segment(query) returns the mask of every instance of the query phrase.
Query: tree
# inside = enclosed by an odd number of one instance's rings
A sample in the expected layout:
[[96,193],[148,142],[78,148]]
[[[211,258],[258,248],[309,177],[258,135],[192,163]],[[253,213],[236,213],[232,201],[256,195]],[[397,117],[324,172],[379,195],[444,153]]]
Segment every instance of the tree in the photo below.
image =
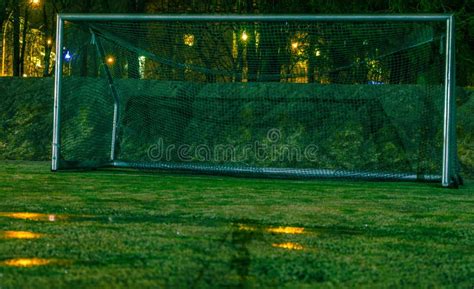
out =
[[20,76],[20,9],[19,0],[13,0],[13,76]]
[[[3,27],[3,24],[5,20],[9,20],[5,18],[7,18],[8,10],[9,1],[7,0],[0,0],[0,27]],[[2,36],[3,38],[3,33]]]
[[[128,77],[131,78],[139,78],[139,62],[138,57],[140,56],[136,53],[132,52],[127,54],[128,68]],[[134,1],[129,1],[128,8],[127,10],[132,13],[141,13],[145,12],[145,4],[144,0],[132,0]],[[132,35],[132,43],[135,43],[139,40]]]
[[50,26],[50,24],[48,20],[48,15],[46,6],[46,2],[44,2],[42,7],[43,25],[43,31],[45,36],[44,43],[44,48],[45,54],[43,59],[44,61],[43,74],[42,72],[43,77],[47,77],[51,75],[49,70],[50,66],[50,62],[52,46],[52,36],[53,38],[51,26],[54,23],[54,19],[52,19],[51,24]]
[[25,73],[25,68],[24,70],[25,64],[25,58],[26,46],[27,42],[26,39],[28,31],[28,27],[29,23],[28,24],[29,18],[29,14],[28,5],[25,5],[24,9],[23,28],[21,38],[21,48],[19,58],[19,75],[24,75]]

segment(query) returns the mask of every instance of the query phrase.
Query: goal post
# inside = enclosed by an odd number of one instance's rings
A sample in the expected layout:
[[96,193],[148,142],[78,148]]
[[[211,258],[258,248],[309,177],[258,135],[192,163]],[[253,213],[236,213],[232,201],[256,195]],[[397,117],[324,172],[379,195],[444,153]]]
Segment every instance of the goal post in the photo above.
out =
[[444,186],[457,186],[460,181],[456,148],[454,24],[453,15],[187,15],[73,14],[59,14],[57,18],[52,157],[52,170],[110,167],[165,170],[266,177],[362,179],[440,182]]

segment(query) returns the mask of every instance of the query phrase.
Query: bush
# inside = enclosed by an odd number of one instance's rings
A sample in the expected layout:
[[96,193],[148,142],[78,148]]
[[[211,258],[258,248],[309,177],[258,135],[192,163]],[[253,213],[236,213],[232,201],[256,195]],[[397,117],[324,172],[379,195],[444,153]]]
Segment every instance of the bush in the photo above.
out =
[[[121,80],[116,82],[121,95],[121,114],[123,121],[119,136],[119,156],[124,159],[147,160],[147,150],[162,136],[165,144],[187,144],[193,147],[203,144],[213,145],[228,144],[242,148],[249,143],[257,141],[269,144],[268,131],[276,128],[281,135],[278,143],[271,143],[278,148],[285,149],[294,145],[303,146],[316,143],[319,155],[316,161],[296,161],[290,158],[279,162],[264,159],[248,158],[243,165],[315,167],[352,169],[363,167],[372,170],[417,170],[420,166],[426,171],[437,171],[440,163],[441,125],[433,126],[433,122],[438,124],[442,118],[442,101],[430,104],[424,101],[417,86],[375,86],[309,85],[275,83],[219,84],[194,84],[175,82]],[[52,132],[53,81],[49,78],[0,78],[0,86],[3,91],[0,101],[0,159],[33,160],[50,160]],[[64,109],[63,128],[72,136],[62,152],[72,156],[76,150],[91,158],[99,150],[102,158],[107,159],[110,146],[110,131],[112,114],[111,97],[105,82],[92,79],[69,79],[71,89]],[[474,176],[474,102],[473,93],[459,91],[458,96],[458,144],[459,158],[465,175]],[[281,159],[285,151],[279,150],[274,157]],[[422,135],[429,136],[424,144],[418,141]],[[432,87],[429,91],[438,94],[438,88]],[[102,111],[98,116],[91,107]],[[419,156],[420,149],[425,150],[425,155]],[[90,135],[95,135],[95,140],[91,142]],[[427,111],[425,116],[419,111]],[[435,127],[434,131],[425,129]]]

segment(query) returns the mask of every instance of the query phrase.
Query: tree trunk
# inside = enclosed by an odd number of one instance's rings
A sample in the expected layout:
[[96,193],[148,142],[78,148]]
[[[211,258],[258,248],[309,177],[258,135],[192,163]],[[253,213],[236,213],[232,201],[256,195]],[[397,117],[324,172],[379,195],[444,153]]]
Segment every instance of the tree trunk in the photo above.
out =
[[314,69],[315,71],[315,48],[314,41],[313,37],[309,37],[309,44],[308,61],[308,65],[307,69],[308,69],[307,73],[308,83],[313,83],[315,80]]
[[[128,78],[139,78],[140,76],[139,69],[139,65],[138,54],[135,52],[130,51],[130,53],[127,53],[128,71],[127,70]],[[129,5],[128,10],[132,13],[143,13],[145,9],[145,5],[144,0],[132,0],[134,1],[129,1]],[[138,37],[135,37],[133,33],[130,35],[131,39],[130,39],[132,43],[137,43],[138,41]]]
[[280,69],[282,64],[280,60],[279,54],[280,54],[278,47],[279,43],[278,38],[282,36],[277,33],[272,33],[268,28],[261,31],[261,35],[259,47],[260,66],[258,76],[259,74],[259,81],[267,81],[280,82]]
[[19,0],[14,0],[13,3],[13,15],[14,19],[13,26],[13,76],[20,76],[20,15]]
[[[51,75],[49,70],[50,64],[50,59],[52,47],[52,38],[51,31],[49,27],[47,14],[46,9],[46,3],[44,3],[43,6],[43,20],[45,40],[44,41],[44,48],[45,52],[44,59],[43,58],[44,62],[43,74],[42,72],[43,77],[47,77]],[[51,40],[51,43],[48,43],[48,40]]]
[[[7,21],[9,20],[5,18],[7,17],[7,12],[8,2],[10,1],[4,0],[0,0],[0,27],[3,27],[3,24],[6,19]],[[3,33],[2,36],[3,37]],[[3,38],[1,39],[3,40]]]
[[29,13],[28,6],[25,6],[24,19],[24,21],[22,33],[22,39],[20,55],[19,62],[20,60],[20,75],[22,75],[26,74],[25,67],[25,62],[26,44],[26,40],[28,28],[28,19]]
[[[90,47],[86,45],[81,49],[80,62],[79,64],[78,62],[80,76],[85,77],[89,76],[88,75],[88,58]],[[91,0],[83,0],[82,3],[81,12],[84,13],[88,13],[91,11],[92,5],[93,4]],[[86,39],[88,35],[85,36],[81,35],[81,37],[85,39],[83,41],[87,41]]]

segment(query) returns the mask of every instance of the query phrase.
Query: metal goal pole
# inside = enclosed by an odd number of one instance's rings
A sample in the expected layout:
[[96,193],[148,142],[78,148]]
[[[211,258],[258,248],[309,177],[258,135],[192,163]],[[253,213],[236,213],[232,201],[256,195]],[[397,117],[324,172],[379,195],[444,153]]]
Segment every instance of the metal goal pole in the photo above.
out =
[[445,59],[446,63],[445,68],[445,84],[444,113],[443,136],[442,185],[446,187],[452,185],[453,182],[456,176],[454,159],[455,159],[456,138],[454,121],[455,111],[455,41],[454,36],[455,30],[454,17],[452,14],[446,21],[446,54]]
[[62,55],[63,33],[63,27],[64,23],[61,15],[57,15],[56,40],[56,51],[55,49],[56,57],[55,69],[54,88],[54,99],[53,122],[53,130],[52,153],[52,171],[58,170],[60,155],[61,144],[60,143],[60,121],[61,91],[62,69],[63,59]]

